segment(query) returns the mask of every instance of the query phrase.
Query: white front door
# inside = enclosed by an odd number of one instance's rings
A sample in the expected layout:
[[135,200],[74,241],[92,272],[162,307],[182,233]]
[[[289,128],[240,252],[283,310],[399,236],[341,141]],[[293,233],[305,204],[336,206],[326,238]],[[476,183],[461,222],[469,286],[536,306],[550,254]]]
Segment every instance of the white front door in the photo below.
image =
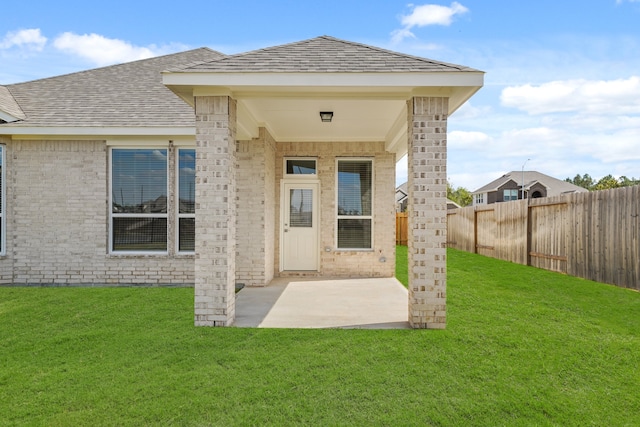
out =
[[282,187],[283,212],[281,228],[282,232],[282,270],[305,270],[318,271],[318,193],[319,185],[315,183],[291,183],[283,182]]

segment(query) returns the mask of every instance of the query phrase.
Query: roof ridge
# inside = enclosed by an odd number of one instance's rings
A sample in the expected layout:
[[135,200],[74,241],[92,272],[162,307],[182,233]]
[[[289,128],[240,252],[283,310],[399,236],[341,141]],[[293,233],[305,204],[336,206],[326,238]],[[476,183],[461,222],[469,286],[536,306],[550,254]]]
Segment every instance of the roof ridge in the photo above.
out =
[[[394,60],[403,61],[411,60],[420,63],[425,67],[440,68],[440,71],[479,71],[466,66],[454,64],[394,51],[362,43],[354,42],[337,38],[332,36],[324,35],[316,37],[282,44],[274,46],[269,46],[225,56],[220,58],[204,61],[195,65],[185,66],[181,65],[168,71],[183,72],[192,71],[199,66],[202,69],[224,68],[227,64],[234,65],[254,55],[259,57],[263,56],[270,62],[277,63],[277,61],[268,56],[277,57],[283,56],[285,58],[291,56],[290,51],[303,50],[308,44],[314,47],[308,51],[313,51],[317,50],[320,55],[324,51],[330,50],[332,45],[338,44],[348,48],[356,48],[358,53],[366,55],[368,51],[369,56],[382,54]],[[278,55],[279,52],[287,53],[287,55]],[[312,44],[319,42],[321,43],[315,46]],[[325,45],[321,44],[324,42],[330,42]],[[341,50],[339,47],[335,50]]]
[[473,70],[469,67],[463,66],[451,63],[444,62],[418,56],[404,53],[382,48],[375,46],[362,43],[339,39],[331,36],[325,36],[316,37],[315,39],[323,38],[342,43],[370,49],[387,54],[405,58],[409,58],[421,61],[426,63],[433,64],[449,66],[458,70]]
[[321,36],[309,39],[281,44],[280,45],[264,47],[234,54],[226,55],[223,57],[208,61],[203,61],[197,64],[192,64],[188,66],[180,67],[175,69],[175,71],[181,70],[179,71],[185,70],[190,67],[196,65],[205,64],[205,63],[209,64],[213,63],[222,62],[226,60],[230,60],[257,53],[262,52],[298,45],[309,42],[313,40],[316,40],[322,37],[328,37],[326,36]]

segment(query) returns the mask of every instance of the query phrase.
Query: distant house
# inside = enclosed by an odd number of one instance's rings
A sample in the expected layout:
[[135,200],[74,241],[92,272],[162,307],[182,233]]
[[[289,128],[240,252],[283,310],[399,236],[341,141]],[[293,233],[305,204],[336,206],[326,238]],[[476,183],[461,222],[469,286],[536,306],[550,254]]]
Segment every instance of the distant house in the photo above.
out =
[[528,198],[535,198],[548,197],[572,193],[583,192],[587,192],[588,190],[565,181],[554,178],[536,171],[512,171],[485,185],[472,192],[474,206],[523,199],[523,195]]
[[[405,182],[396,188],[396,212],[406,212],[408,203],[408,194],[407,183]],[[459,204],[447,198],[447,209],[456,209],[461,207]]]

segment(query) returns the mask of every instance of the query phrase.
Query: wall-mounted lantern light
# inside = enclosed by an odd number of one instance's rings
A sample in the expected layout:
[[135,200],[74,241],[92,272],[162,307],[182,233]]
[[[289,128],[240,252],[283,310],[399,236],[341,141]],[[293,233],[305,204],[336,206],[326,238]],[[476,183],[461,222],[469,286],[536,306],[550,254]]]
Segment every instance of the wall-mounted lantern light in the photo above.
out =
[[321,111],[320,113],[321,121],[324,122],[331,122],[334,113],[331,111]]

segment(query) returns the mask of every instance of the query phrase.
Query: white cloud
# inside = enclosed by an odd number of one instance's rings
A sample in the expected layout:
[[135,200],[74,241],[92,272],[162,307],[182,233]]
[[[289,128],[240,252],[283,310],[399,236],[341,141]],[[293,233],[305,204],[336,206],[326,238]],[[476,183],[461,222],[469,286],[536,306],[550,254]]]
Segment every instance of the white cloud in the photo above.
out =
[[437,25],[448,26],[452,23],[454,16],[466,13],[469,9],[459,3],[454,1],[449,7],[433,4],[417,5],[419,6],[410,5],[412,8],[411,14],[400,17],[403,28],[396,30],[392,32],[392,41],[397,44],[404,39],[410,37],[415,37],[411,30],[413,27],[421,27],[433,25]]
[[447,26],[452,23],[452,18],[456,15],[468,12],[467,8],[457,2],[453,2],[450,7],[438,5],[430,4],[414,6],[412,13],[406,16],[403,16],[401,22],[405,28],[410,29],[416,26],[421,27],[431,25],[442,25]]
[[42,35],[40,29],[27,29],[8,32],[2,40],[0,40],[0,49],[10,49],[15,47],[33,51],[41,51],[47,43],[47,38]]
[[594,81],[581,79],[577,80],[554,81],[535,86],[529,84],[525,85],[508,87],[503,90],[501,96],[502,105],[519,109],[532,114],[544,114],[566,112],[581,112],[593,114],[615,115],[626,114],[640,114],[640,77],[632,76],[627,79],[605,80]]
[[396,166],[396,187],[402,184],[407,181],[408,177],[408,156],[406,155],[397,161]]
[[463,149],[467,148],[476,150],[488,144],[492,143],[492,138],[485,133],[477,131],[452,131],[448,133],[447,142],[448,146],[452,149]]
[[159,150],[153,150],[152,154],[152,158],[156,160],[165,161],[166,161],[167,158],[165,154],[164,154]]
[[144,47],[135,46],[122,40],[116,39],[110,39],[98,34],[93,33],[80,35],[69,32],[65,32],[59,36],[54,41],[54,46],[61,51],[75,55],[89,60],[97,66],[103,66],[118,63],[150,58],[164,53],[162,49],[158,49],[156,46]]
[[455,113],[455,120],[465,120],[477,118],[485,118],[491,114],[492,114],[492,107],[488,105],[485,105],[477,107],[470,101],[466,101]]

